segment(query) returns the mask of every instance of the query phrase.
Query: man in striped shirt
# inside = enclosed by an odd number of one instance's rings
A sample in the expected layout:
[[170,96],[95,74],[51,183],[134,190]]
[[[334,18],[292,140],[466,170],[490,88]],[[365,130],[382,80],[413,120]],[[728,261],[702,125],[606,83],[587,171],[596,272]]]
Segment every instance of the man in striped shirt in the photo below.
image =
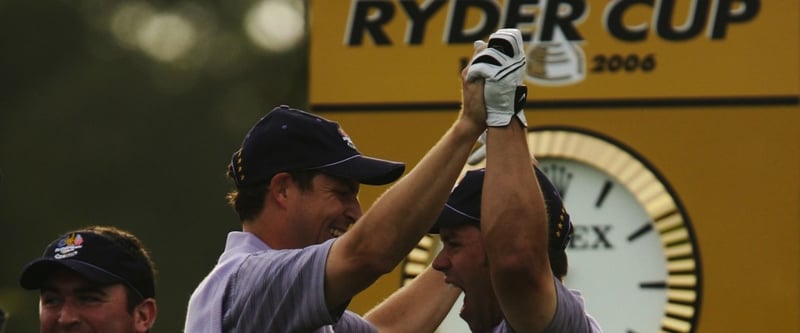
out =
[[[362,156],[349,136],[335,123],[321,117],[285,106],[277,107],[253,126],[232,158],[228,171],[237,188],[229,194],[229,201],[240,217],[243,230],[228,234],[225,250],[212,270],[194,291],[189,302],[185,332],[390,332],[399,329],[412,332],[432,332],[446,314],[460,291],[445,285],[440,273],[430,269],[362,318],[346,309],[352,297],[369,286],[382,275],[392,271],[428,230],[443,206],[476,140],[486,127],[482,80],[466,80],[466,69],[462,74],[462,111],[451,127],[415,168],[390,188],[363,214],[357,196],[360,184],[380,185],[395,181],[404,171],[404,164]],[[417,303],[421,297],[430,297],[428,302]],[[400,318],[415,318],[410,322]]]
[[464,302],[460,315],[474,332],[548,332],[592,333],[601,331],[596,321],[584,311],[583,297],[576,291],[568,290],[560,280],[567,270],[565,249],[571,233],[571,221],[555,188],[541,172],[531,166],[531,157],[527,142],[527,124],[522,107],[527,91],[522,87],[525,59],[521,33],[515,29],[502,29],[490,36],[488,47],[479,45],[480,50],[467,75],[484,78],[487,115],[486,152],[486,169],[469,171],[455,188],[432,230],[441,234],[443,248],[433,263],[433,267],[445,273],[446,281],[464,290]]

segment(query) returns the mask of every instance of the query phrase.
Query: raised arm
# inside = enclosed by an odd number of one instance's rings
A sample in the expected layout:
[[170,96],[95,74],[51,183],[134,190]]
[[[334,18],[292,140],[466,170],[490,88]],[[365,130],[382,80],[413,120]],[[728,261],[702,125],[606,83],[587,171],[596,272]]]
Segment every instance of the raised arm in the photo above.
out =
[[330,251],[326,267],[325,290],[326,303],[330,309],[339,306],[370,285],[380,276],[391,271],[415,245],[431,226],[444,204],[477,138],[485,128],[485,117],[482,81],[466,81],[466,69],[462,74],[462,107],[458,119],[439,141],[422,159],[417,166],[385,192],[348,232],[336,240]]
[[[548,257],[547,219],[542,194],[531,163],[524,113],[520,116],[517,112],[523,112],[511,102],[511,111],[500,106],[494,118],[490,112],[489,118],[497,120],[487,129],[487,163],[482,195],[481,228],[488,259],[492,284],[506,320],[516,332],[541,332],[549,323],[556,309],[556,294]],[[491,112],[490,100],[500,96],[489,96],[495,94],[515,95],[512,91],[494,87],[505,83],[486,79],[487,108]],[[520,56],[522,48],[521,36],[516,35],[516,53],[515,57]]]
[[461,289],[445,284],[442,273],[428,267],[424,272],[412,280],[412,282],[395,292],[388,298],[367,313],[364,318],[377,327],[381,333],[389,333],[406,332],[410,333],[427,332],[434,332],[439,325],[446,316],[461,293]]
[[550,269],[547,247],[547,225],[544,202],[533,170],[526,140],[526,128],[515,119],[507,127],[491,127],[488,131],[486,176],[482,196],[482,230],[488,257],[493,286],[506,319],[516,332],[541,332],[551,320],[556,308],[556,298],[553,275]]

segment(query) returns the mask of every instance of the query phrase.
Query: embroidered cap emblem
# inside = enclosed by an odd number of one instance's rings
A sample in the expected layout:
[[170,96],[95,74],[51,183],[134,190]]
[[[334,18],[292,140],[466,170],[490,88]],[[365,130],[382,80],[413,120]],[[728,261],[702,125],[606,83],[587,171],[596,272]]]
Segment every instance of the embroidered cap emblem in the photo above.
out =
[[82,248],[84,241],[80,234],[76,233],[71,233],[60,240],[55,250],[54,259],[63,259],[72,257],[78,254],[78,250]]

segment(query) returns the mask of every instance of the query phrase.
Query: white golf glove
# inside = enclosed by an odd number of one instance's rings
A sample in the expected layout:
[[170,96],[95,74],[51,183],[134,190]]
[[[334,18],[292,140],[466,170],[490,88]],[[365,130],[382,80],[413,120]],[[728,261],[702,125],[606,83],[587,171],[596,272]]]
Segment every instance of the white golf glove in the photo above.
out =
[[[484,96],[487,112],[487,125],[491,127],[507,126],[510,122],[512,117],[516,115],[523,125],[528,126],[522,108],[527,97],[527,88],[522,85],[526,68],[526,61],[521,32],[517,29],[501,29],[490,36],[487,48],[475,55],[467,73],[467,80],[485,79]],[[475,47],[481,46],[484,42],[476,40]]]

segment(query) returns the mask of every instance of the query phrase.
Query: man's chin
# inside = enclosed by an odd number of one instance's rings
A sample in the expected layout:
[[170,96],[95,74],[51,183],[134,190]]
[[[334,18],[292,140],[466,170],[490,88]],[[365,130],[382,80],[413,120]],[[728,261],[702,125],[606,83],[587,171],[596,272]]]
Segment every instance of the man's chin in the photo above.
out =
[[471,306],[470,305],[471,301],[468,298],[465,292],[465,296],[460,310],[459,313],[460,318],[469,324],[473,322],[475,318],[473,318],[474,314],[472,314],[470,310]]
[[462,307],[459,313],[459,317],[470,327],[471,332],[488,332],[499,323],[497,318],[490,314],[485,312],[488,308],[482,306],[482,301],[474,300],[465,293]]

